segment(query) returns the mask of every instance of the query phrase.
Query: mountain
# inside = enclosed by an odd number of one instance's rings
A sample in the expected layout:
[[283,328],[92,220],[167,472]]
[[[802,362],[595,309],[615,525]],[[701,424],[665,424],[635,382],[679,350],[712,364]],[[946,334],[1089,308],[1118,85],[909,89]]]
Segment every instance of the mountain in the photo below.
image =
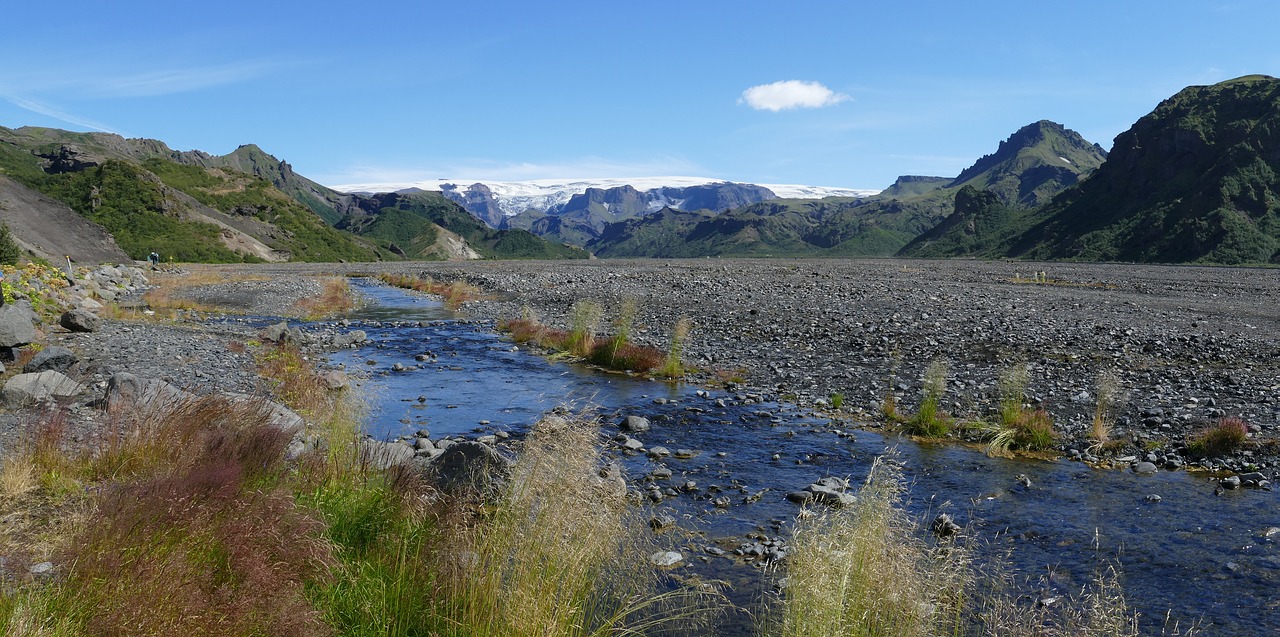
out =
[[[366,261],[407,257],[436,259],[569,257],[582,254],[522,232],[496,233],[451,202],[441,201],[449,214],[426,215],[415,213],[407,220],[393,215],[376,223],[360,223],[379,213],[383,201],[335,191],[295,173],[290,165],[249,143],[222,157],[199,151],[176,151],[156,139],[127,139],[111,133],[80,133],[40,127],[0,128],[0,198],[22,209],[3,213],[17,240],[44,257],[79,254],[86,260],[142,259],[154,249],[164,257],[184,261]],[[86,220],[90,226],[68,221],[70,215]],[[68,232],[54,233],[53,220]],[[367,237],[344,229],[368,230]],[[453,224],[452,228],[439,226],[438,220]]]
[[991,249],[991,253],[1030,258],[1157,262],[1250,263],[1280,263],[1280,79],[1255,74],[1209,86],[1190,86],[1164,101],[1117,138],[1111,155],[1092,177],[1057,197],[1037,213],[1028,230]]
[[363,236],[381,240],[397,255],[411,259],[504,258],[564,259],[585,258],[590,255],[578,248],[551,243],[524,230],[514,229],[499,230],[491,228],[438,192],[409,192],[405,193],[382,193],[357,199],[358,209],[346,215],[337,227]]
[[747,255],[891,256],[911,246],[907,253],[915,254],[924,247],[912,241],[934,228],[955,212],[957,194],[964,189],[990,194],[980,200],[1014,210],[1031,209],[1099,167],[1106,153],[1074,132],[1047,120],[1023,127],[955,178],[908,176],[899,178],[891,187],[874,196],[855,198],[830,197],[818,200],[774,200],[742,206],[715,216],[669,214],[659,218],[639,218],[608,226],[586,246],[600,256],[720,256]]
[[760,185],[729,182],[695,177],[649,177],[576,180],[540,180],[517,182],[442,180],[408,183],[356,184],[337,186],[338,190],[364,195],[382,192],[410,193],[437,190],[492,227],[502,229],[525,229],[554,242],[581,245],[596,239],[607,224],[651,214],[666,207],[688,210],[725,210],[781,197],[800,198],[820,198],[830,196],[863,197],[877,191],[796,185]]
[[1032,211],[1045,204],[1054,196],[1091,175],[1106,161],[1107,154],[1099,145],[1089,142],[1076,132],[1047,119],[1023,127],[1001,142],[995,152],[982,157],[945,186],[902,198],[913,205],[943,206],[949,208],[945,217],[937,220],[937,224],[902,247],[898,254],[904,256],[929,257],[946,257],[970,255],[981,252],[1026,228]]

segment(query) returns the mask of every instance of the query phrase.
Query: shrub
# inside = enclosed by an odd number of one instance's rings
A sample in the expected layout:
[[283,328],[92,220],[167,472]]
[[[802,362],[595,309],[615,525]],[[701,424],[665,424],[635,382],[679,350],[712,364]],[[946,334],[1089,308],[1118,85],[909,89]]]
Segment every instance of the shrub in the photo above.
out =
[[1188,451],[1198,457],[1207,457],[1228,455],[1243,446],[1248,437],[1248,429],[1247,424],[1243,419],[1236,417],[1223,417],[1212,427],[1202,431],[1193,437],[1187,444]]
[[6,224],[0,223],[0,264],[16,265],[22,256],[22,251],[13,239],[10,230]]

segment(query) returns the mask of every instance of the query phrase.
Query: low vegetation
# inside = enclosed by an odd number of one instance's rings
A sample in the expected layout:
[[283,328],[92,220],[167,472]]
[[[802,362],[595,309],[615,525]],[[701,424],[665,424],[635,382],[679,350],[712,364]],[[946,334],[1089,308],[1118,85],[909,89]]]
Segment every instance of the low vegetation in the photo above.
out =
[[[912,435],[937,439],[944,438],[950,433],[954,420],[939,408],[946,389],[946,380],[948,369],[948,362],[941,358],[932,361],[925,371],[922,390],[923,394],[919,407],[914,415],[903,420],[905,430]],[[895,405],[893,413],[897,413]]]
[[692,325],[688,317],[681,317],[673,327],[667,352],[631,341],[630,336],[635,314],[634,301],[624,301],[614,324],[616,330],[614,334],[602,337],[596,333],[603,311],[599,304],[592,301],[580,301],[574,305],[569,330],[560,330],[543,325],[529,308],[525,308],[520,318],[500,322],[498,328],[518,343],[528,343],[593,363],[607,369],[647,374],[670,379],[681,379],[685,372],[683,357],[684,344]]
[[344,313],[356,307],[357,301],[347,279],[339,276],[323,277],[320,281],[322,289],[319,294],[301,299],[295,303],[295,308],[304,320],[318,320],[325,317]]
[[[1048,635],[1135,637],[1140,634],[1136,614],[1127,606],[1115,567],[1103,567],[1089,583],[1046,604],[1016,593],[1029,587],[1013,585],[998,564],[980,567],[964,535],[926,538],[917,524],[902,508],[905,480],[890,458],[876,461],[853,506],[800,516],[789,547],[785,581],[775,613],[758,632],[788,637],[813,637],[835,635],[911,637],[962,636],[1042,637]],[[1191,635],[1197,632],[1169,626],[1164,635]]]
[[462,280],[458,280],[446,283],[438,282],[430,277],[418,277],[409,275],[391,274],[385,273],[378,276],[379,280],[389,285],[440,297],[449,308],[456,309],[466,302],[475,298],[479,295],[479,290],[472,285]]
[[1248,425],[1243,419],[1236,417],[1223,417],[1214,425],[1193,436],[1187,443],[1187,449],[1193,455],[1199,457],[1212,457],[1228,455],[1244,446],[1248,438]]

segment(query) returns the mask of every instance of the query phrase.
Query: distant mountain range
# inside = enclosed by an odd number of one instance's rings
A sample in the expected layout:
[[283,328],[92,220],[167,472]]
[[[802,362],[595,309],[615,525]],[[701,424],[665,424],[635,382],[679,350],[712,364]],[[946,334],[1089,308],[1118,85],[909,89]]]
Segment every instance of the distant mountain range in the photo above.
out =
[[883,256],[1019,258],[1280,265],[1280,79],[1257,75],[1181,90],[1116,138],[1111,154],[1059,124],[1042,119],[1020,129],[955,177],[905,176],[881,192],[798,186],[735,183],[684,177],[486,183],[461,180],[326,187],[295,173],[291,166],[250,143],[222,156],[171,149],[161,141],[33,127],[0,128],[0,215],[20,245],[38,256],[90,260],[143,257],[153,250],[180,260],[200,261],[527,258],[759,256]]

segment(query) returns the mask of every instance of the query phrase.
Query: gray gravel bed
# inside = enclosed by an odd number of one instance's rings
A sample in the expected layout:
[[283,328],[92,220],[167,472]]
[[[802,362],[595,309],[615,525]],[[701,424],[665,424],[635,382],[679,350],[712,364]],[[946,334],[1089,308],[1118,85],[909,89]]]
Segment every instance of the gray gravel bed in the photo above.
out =
[[[1190,435],[1224,415],[1244,417],[1260,441],[1280,435],[1280,271],[1263,269],[950,261],[860,260],[710,260],[560,262],[492,262],[424,264],[418,270],[439,280],[462,278],[489,292],[490,299],[466,304],[472,314],[496,318],[516,317],[528,306],[547,324],[566,327],[577,299],[595,299],[611,311],[627,296],[639,300],[636,339],[665,349],[671,325],[683,314],[695,321],[685,358],[701,369],[695,380],[710,384],[729,376],[744,376],[747,387],[787,397],[805,406],[820,407],[835,393],[843,394],[847,416],[873,426],[872,418],[889,390],[909,409],[918,402],[923,369],[936,357],[951,362],[945,406],[958,416],[984,416],[995,406],[998,374],[1021,362],[1029,365],[1028,403],[1048,409],[1063,434],[1062,451],[1086,451],[1100,373],[1115,374],[1120,391],[1112,437],[1134,443],[1112,450],[1118,456],[1155,454],[1160,461]],[[1248,457],[1223,459],[1219,468],[1265,466],[1266,460]],[[1044,272],[1050,284],[1029,284],[1034,272]]]

